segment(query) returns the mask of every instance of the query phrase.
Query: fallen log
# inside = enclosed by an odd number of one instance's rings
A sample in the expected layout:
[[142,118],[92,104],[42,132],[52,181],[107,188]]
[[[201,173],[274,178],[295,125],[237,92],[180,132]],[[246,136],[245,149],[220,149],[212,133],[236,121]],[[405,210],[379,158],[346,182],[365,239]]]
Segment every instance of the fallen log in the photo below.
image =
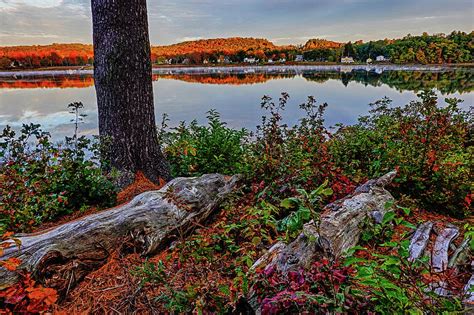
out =
[[339,257],[348,249],[356,245],[362,232],[360,228],[361,223],[367,218],[381,218],[387,210],[385,205],[394,200],[393,196],[384,188],[397,174],[393,171],[375,180],[370,180],[356,189],[354,193],[342,199],[336,201],[324,207],[319,226],[312,222],[305,224],[303,231],[294,241],[289,244],[278,242],[251,267],[255,269],[260,267],[273,268],[282,272],[307,268],[318,257],[324,256]]
[[421,224],[417,229],[414,235],[411,240],[409,248],[409,260],[412,261],[417,259],[421,257],[424,251],[428,244],[430,236],[433,226],[433,222],[428,221]]
[[396,172],[392,171],[379,178],[374,180],[370,180],[363,185],[358,187],[355,192],[347,197],[326,206],[320,220],[320,231],[321,245],[336,258],[341,256],[350,248],[356,245],[362,232],[360,226],[366,218],[371,218],[376,222],[381,220],[387,211],[386,205],[394,201],[393,197],[384,187],[392,182],[393,178],[396,176]]
[[[465,307],[466,311],[465,313],[468,314],[473,314],[474,312],[474,275],[473,273],[464,288],[464,296],[463,303]],[[474,273],[474,261],[472,261],[471,264],[471,271],[473,271]]]
[[431,256],[431,264],[435,272],[440,272],[445,271],[448,267],[448,254],[449,246],[454,239],[458,236],[459,232],[458,228],[454,226],[448,226],[441,231],[438,235],[435,241]]
[[[237,177],[228,177],[217,173],[195,178],[176,178],[159,190],[146,192],[136,197],[129,203],[72,221],[57,227],[33,234],[22,234],[14,236],[21,241],[20,250],[13,246],[7,249],[0,259],[19,258],[22,262],[20,268],[30,272],[45,285],[63,292],[81,280],[87,274],[103,265],[111,252],[119,248],[126,241],[137,251],[144,255],[155,253],[164,242],[177,234],[181,235],[190,231],[195,224],[204,221],[222,201],[225,196],[231,192],[236,185]],[[10,285],[17,280],[18,274],[0,267],[0,287]]]
[[[376,220],[382,218],[387,211],[386,204],[393,201],[393,197],[384,187],[391,182],[396,175],[395,170],[375,180],[370,180],[356,189],[354,193],[325,207],[321,216],[319,226],[312,222],[305,224],[302,233],[292,242],[288,244],[281,242],[274,244],[267,253],[255,262],[251,269],[270,270],[275,270],[285,274],[293,270],[309,269],[311,263],[323,257],[337,258],[343,256],[346,251],[357,244],[362,231],[360,227],[362,222],[368,218]],[[260,308],[254,291],[250,290],[247,301],[258,314]]]

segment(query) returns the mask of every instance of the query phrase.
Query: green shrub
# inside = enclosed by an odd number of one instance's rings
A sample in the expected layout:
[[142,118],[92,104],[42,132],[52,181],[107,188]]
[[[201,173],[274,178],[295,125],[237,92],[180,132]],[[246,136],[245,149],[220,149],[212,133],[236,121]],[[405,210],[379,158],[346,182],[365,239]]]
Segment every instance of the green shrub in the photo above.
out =
[[245,148],[244,143],[247,133],[244,129],[240,130],[235,130],[227,127],[225,123],[220,120],[220,115],[216,111],[212,110],[208,112],[208,126],[199,126],[196,121],[192,121],[188,126],[183,122],[171,131],[165,131],[166,127],[166,115],[164,120],[160,137],[165,148],[164,150],[166,157],[170,163],[173,176],[197,176],[208,173],[212,173],[235,174],[240,172],[240,165]]
[[[380,245],[396,251],[392,254],[367,253],[366,258],[359,258],[352,256],[346,259],[345,264],[357,270],[353,281],[370,295],[370,299],[374,310],[378,314],[451,314],[455,312],[461,313],[463,309],[460,299],[455,296],[447,298],[434,293],[430,286],[432,279],[436,279],[436,275],[431,273],[427,257],[413,261],[408,261],[410,240],[404,240],[399,243],[395,242],[388,242]],[[360,247],[353,248],[364,251],[367,249]]]
[[429,209],[460,217],[469,214],[473,186],[472,181],[474,165],[473,128],[473,114],[462,110],[458,106],[460,101],[455,99],[447,99],[448,106],[440,107],[434,92],[423,92],[418,95],[422,100],[412,102],[402,107],[390,107],[391,100],[384,99],[373,104],[369,116],[360,118],[359,123],[353,126],[341,127],[334,135],[329,143],[329,150],[337,166],[341,168],[353,178],[377,177],[393,169],[399,170],[394,191],[399,194],[404,194],[421,201],[421,205]]
[[10,127],[5,128],[0,136],[0,169],[1,173],[0,190],[0,231],[7,229],[18,231],[28,231],[32,226],[55,219],[62,215],[90,206],[107,207],[115,204],[116,189],[110,178],[102,173],[99,161],[100,145],[99,141],[76,136],[66,139],[64,144],[53,144],[48,133],[42,131],[37,124],[24,125],[18,136]]
[[[328,132],[324,126],[324,114],[327,104],[317,104],[313,97],[308,97],[307,101],[299,106],[304,114],[302,119],[292,128],[283,123],[283,114],[289,98],[289,94],[283,93],[276,104],[268,95],[263,97],[261,106],[267,113],[262,119],[262,123],[257,128],[255,136],[252,142],[248,144],[249,148],[246,153],[243,165],[243,171],[249,181],[257,183],[264,188],[259,197],[267,198],[276,202],[287,197],[291,197],[297,195],[297,189],[303,189],[307,191],[311,191],[317,188],[327,180],[328,186],[333,191],[332,200],[342,197],[351,192],[354,187],[353,183],[342,173],[342,169],[336,167],[328,154],[327,139]],[[322,202],[327,202],[331,198],[324,198]]]

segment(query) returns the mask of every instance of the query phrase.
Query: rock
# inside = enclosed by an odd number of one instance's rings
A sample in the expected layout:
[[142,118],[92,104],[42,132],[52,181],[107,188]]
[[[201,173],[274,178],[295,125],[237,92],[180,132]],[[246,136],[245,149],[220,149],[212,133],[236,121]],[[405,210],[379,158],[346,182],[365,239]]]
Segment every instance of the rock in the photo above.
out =
[[[35,277],[49,287],[64,290],[82,279],[87,273],[98,268],[106,262],[110,253],[120,248],[125,240],[144,255],[155,253],[166,241],[178,234],[182,235],[194,228],[195,224],[205,220],[230,192],[236,187],[238,176],[230,177],[218,174],[212,174],[194,178],[176,178],[159,190],[146,192],[134,198],[131,202],[114,208],[90,215],[48,230],[32,234],[15,235],[21,242],[21,250],[15,247],[8,248],[0,259],[4,260],[15,256],[22,260],[21,268],[33,273]],[[0,268],[0,287],[14,283],[17,278],[16,273]]]

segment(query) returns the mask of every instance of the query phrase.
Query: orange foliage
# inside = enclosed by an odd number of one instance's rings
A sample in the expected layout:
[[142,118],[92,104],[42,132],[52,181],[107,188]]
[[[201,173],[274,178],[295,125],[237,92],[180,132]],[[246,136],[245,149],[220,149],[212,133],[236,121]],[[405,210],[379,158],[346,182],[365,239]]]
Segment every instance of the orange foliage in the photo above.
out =
[[64,76],[60,77],[56,77],[28,80],[16,80],[0,81],[0,88],[22,89],[43,88],[82,88],[89,87],[94,85],[94,81],[92,76]]
[[80,44],[53,44],[49,45],[17,46],[12,46],[0,47],[0,58],[6,58],[17,63],[17,66],[29,67],[31,68],[35,67],[60,66],[65,65],[69,66],[82,65],[91,63],[93,56],[93,49],[92,45]]
[[187,82],[206,84],[225,85],[240,85],[251,84],[264,83],[270,80],[275,79],[291,76],[293,75],[284,75],[278,74],[274,75],[261,73],[259,74],[247,74],[244,76],[237,76],[233,74],[221,74],[217,75],[201,74],[185,74],[163,75],[158,75],[154,76],[154,81],[160,78],[167,79],[179,80]]
[[0,291],[0,301],[4,300],[0,309],[0,314],[40,314],[51,309],[58,299],[57,291],[53,289],[44,287],[36,284],[29,274],[21,275],[21,281],[6,289]]
[[[12,62],[15,67],[31,68],[61,66],[79,66],[92,63],[93,57],[93,46],[86,44],[55,44],[48,45],[18,46],[12,46],[0,47],[0,68],[9,68]],[[253,51],[255,54],[263,56],[265,51],[272,50],[285,49],[289,47],[280,47],[265,39],[245,38],[236,37],[232,38],[222,38],[191,41],[165,46],[156,46],[152,47],[152,61],[162,57],[166,58],[175,57],[179,55],[188,55],[189,58],[193,58],[199,61],[202,54],[222,54],[227,56],[232,55],[240,51]]]
[[310,39],[304,44],[303,50],[327,49],[332,49],[336,48],[336,49],[341,47],[345,44],[341,43],[327,40],[323,39]]
[[152,53],[158,56],[173,57],[179,55],[183,55],[195,53],[206,53],[210,54],[217,53],[222,53],[225,55],[229,55],[234,54],[241,50],[245,51],[252,50],[256,51],[263,50],[273,50],[281,48],[276,46],[271,42],[266,39],[245,38],[237,37],[232,38],[227,38],[207,39],[192,41],[188,41],[176,44],[165,46],[158,46],[152,47]]

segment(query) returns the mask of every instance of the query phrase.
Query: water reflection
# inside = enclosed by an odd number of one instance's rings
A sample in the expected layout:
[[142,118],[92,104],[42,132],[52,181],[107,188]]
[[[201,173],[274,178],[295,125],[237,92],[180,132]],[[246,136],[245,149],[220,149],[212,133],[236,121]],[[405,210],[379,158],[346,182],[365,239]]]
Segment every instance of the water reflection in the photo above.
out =
[[[379,73],[372,71],[353,71],[349,72],[319,71],[304,71],[300,74],[292,73],[241,73],[237,74],[229,73],[185,74],[153,74],[153,80],[168,79],[204,84],[227,85],[261,84],[268,81],[295,77],[300,76],[309,81],[319,83],[323,83],[329,80],[340,80],[345,87],[352,81],[376,87],[384,84],[399,91],[413,91],[417,92],[426,89],[436,89],[443,94],[468,93],[474,91],[474,70],[466,69],[439,72],[422,71],[386,71]],[[0,88],[28,89],[33,88],[83,88],[93,86],[93,77],[89,75],[66,75],[61,76],[35,77],[24,79],[6,78],[0,79]]]
[[[299,73],[243,73],[235,74],[223,73],[201,74],[154,74],[155,112],[158,118],[165,112],[169,114],[173,125],[182,120],[190,120],[196,118],[201,122],[205,121],[206,111],[212,108],[216,108],[233,128],[253,128],[258,124],[263,113],[258,106],[263,95],[268,95],[277,98],[282,91],[290,93],[291,99],[285,115],[287,123],[293,124],[302,116],[298,106],[309,95],[314,95],[319,101],[329,103],[326,119],[328,126],[340,122],[348,124],[355,122],[359,116],[367,113],[369,103],[386,96],[394,100],[394,105],[402,105],[416,98],[416,93],[425,88],[435,89],[440,97],[457,97],[465,100],[464,108],[473,103],[474,87],[474,70],[462,69],[458,70],[438,72],[418,71],[385,71],[381,73],[362,71],[303,71]],[[88,118],[80,127],[83,134],[97,134],[97,110],[92,75],[59,76],[0,79],[0,129],[9,124],[17,128],[23,123],[33,122],[42,124],[57,139],[72,133],[71,117],[66,108],[67,104],[76,101],[83,101]]]

